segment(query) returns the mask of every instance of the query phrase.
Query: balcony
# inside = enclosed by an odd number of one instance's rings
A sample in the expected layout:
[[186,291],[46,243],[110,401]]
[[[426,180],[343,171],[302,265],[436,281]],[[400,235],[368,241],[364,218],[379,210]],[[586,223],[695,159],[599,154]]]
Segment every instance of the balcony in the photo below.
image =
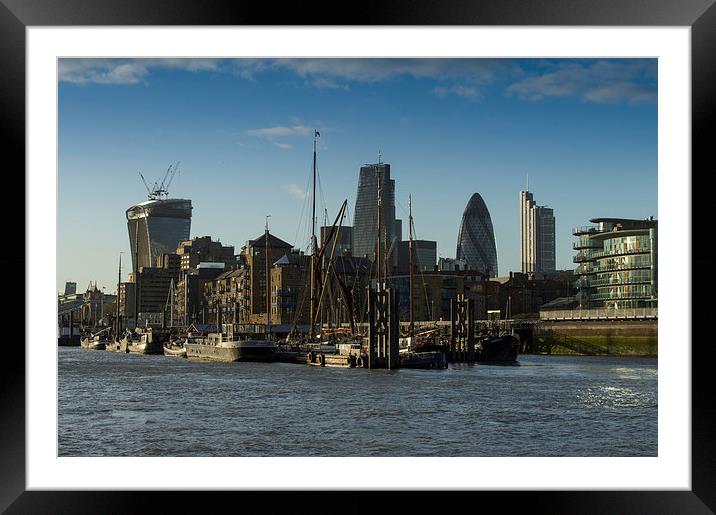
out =
[[635,292],[629,292],[617,293],[613,292],[605,293],[596,293],[589,296],[589,301],[615,301],[639,299],[649,299],[653,297],[652,292],[644,292],[637,291]]
[[583,254],[579,254],[573,257],[573,262],[575,263],[579,263],[584,262],[591,261],[595,260],[592,254],[587,255]]
[[600,226],[582,226],[578,227],[574,227],[572,230],[572,234],[575,236],[590,234],[596,234],[604,231],[600,230]]
[[573,250],[592,249],[602,249],[604,245],[600,242],[594,242],[590,241],[586,242],[580,242],[574,242],[572,246]]
[[585,270],[581,270],[577,267],[574,271],[575,275],[590,275],[608,272],[626,271],[633,270],[648,270],[652,268],[650,264],[641,264],[637,265],[613,265],[606,267],[595,267]]
[[616,281],[612,281],[609,279],[596,279],[591,281],[585,286],[594,287],[603,287],[635,285],[647,285],[652,284],[651,279],[625,279]]
[[590,309],[561,310],[553,311],[544,310],[539,313],[542,320],[606,320],[629,319],[658,319],[658,308],[594,308]]
[[591,259],[599,259],[607,257],[626,255],[643,254],[651,254],[651,248],[632,248],[630,249],[626,249],[605,251],[601,251],[593,252],[590,256]]

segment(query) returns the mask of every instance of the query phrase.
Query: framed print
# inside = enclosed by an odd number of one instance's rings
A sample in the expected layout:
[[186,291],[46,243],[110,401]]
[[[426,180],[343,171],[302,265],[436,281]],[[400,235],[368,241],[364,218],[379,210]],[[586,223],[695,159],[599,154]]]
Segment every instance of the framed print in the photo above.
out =
[[[710,2],[626,2],[617,6],[591,2],[396,4],[365,10],[348,23],[333,15],[320,26],[297,6],[276,13],[253,6],[183,2],[165,5],[4,0],[0,6],[2,105],[10,152],[25,171],[25,250],[3,258],[10,278],[23,266],[25,302],[24,347],[8,341],[2,381],[4,435],[0,505],[10,513],[66,511],[130,511],[156,498],[185,509],[210,492],[262,502],[361,504],[378,490],[406,490],[415,506],[440,506],[456,491],[502,502],[509,495],[550,512],[709,512],[716,504],[707,347],[692,322],[706,318],[705,303],[692,296],[690,276],[712,262],[690,248],[703,217],[691,216],[691,205],[703,205],[712,166],[705,130],[713,114],[716,7]],[[59,347],[43,344],[56,328]]]

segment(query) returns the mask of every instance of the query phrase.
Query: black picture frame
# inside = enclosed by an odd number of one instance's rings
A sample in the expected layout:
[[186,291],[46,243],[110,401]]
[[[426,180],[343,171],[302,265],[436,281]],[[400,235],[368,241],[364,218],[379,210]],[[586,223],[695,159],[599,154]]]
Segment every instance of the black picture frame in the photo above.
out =
[[[277,6],[270,3],[184,0],[0,0],[0,118],[5,124],[5,163],[14,163],[14,176],[25,168],[25,28],[31,26],[110,25],[476,25],[667,26],[691,26],[692,125],[692,206],[711,205],[712,175],[716,168],[707,129],[715,115],[716,67],[716,7],[713,0],[492,0],[481,1],[445,0],[440,2],[403,0],[380,4],[371,2],[346,10],[346,4],[296,3]],[[239,495],[243,506],[267,502],[270,513],[289,506],[292,511],[364,511],[376,503],[372,497],[358,492],[282,492],[135,492],[25,491],[25,349],[14,341],[4,341],[0,378],[0,509],[12,513],[109,513],[132,512],[152,501],[161,503],[162,511],[188,512],[194,507],[221,506],[224,501],[236,502]],[[692,491],[580,491],[470,492],[471,501],[495,501],[511,508],[520,503],[534,512],[565,513],[712,513],[716,508],[716,459],[713,430],[714,403],[710,400],[709,342],[697,342],[704,345],[691,346],[692,366]],[[457,492],[413,492],[401,499],[401,511],[458,508]],[[662,344],[687,346],[696,330],[695,322],[707,318],[707,305],[692,298],[692,320],[683,321],[687,329],[683,341]],[[23,251],[2,253],[2,270],[27,270]],[[7,226],[5,236],[15,242],[25,241],[25,227],[15,223]],[[714,259],[693,253],[692,270],[710,270]],[[709,219],[693,215],[691,229],[694,240],[707,229],[701,226]],[[18,274],[8,274],[13,293],[26,291]],[[24,185],[16,185],[6,196],[23,200]],[[13,294],[14,305],[24,305],[22,295]]]

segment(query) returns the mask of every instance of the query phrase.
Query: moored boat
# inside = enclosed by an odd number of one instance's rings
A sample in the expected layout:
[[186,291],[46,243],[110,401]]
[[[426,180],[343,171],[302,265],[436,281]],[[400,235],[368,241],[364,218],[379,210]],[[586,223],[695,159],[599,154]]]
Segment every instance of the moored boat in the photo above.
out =
[[164,355],[185,358],[187,357],[187,353],[186,349],[185,344],[187,340],[185,339],[171,340],[171,339],[163,344],[163,351]]
[[163,342],[166,341],[166,336],[162,333],[152,331],[150,328],[142,332],[128,333],[120,343],[119,352],[124,352],[136,354],[163,354]]
[[107,342],[106,342],[105,346],[105,350],[111,352],[120,352],[122,342],[123,341],[119,339],[115,339]]
[[482,339],[476,349],[476,362],[486,364],[518,364],[517,358],[520,346],[520,341],[518,335],[508,334],[492,336]]
[[409,351],[405,352],[399,352],[400,368],[434,369],[444,369],[448,368],[447,360],[445,353],[438,351],[416,352]]
[[208,333],[206,337],[194,339],[185,343],[187,358],[194,359],[228,362],[243,361],[273,361],[278,347],[275,342],[263,339],[239,339],[234,337],[232,324],[225,324],[222,331],[217,333]]
[[107,332],[109,328],[108,328],[94,334],[88,334],[84,336],[80,339],[80,343],[81,347],[90,350],[103,350],[106,348],[106,344],[111,342],[111,339],[108,337]]
[[99,335],[93,337],[89,337],[81,339],[81,346],[86,349],[91,350],[105,350],[108,340],[100,339]]

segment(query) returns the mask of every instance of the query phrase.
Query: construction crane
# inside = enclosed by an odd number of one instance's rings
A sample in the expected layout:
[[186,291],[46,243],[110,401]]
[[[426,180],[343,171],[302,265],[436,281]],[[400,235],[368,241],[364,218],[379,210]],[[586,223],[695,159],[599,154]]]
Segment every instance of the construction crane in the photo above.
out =
[[152,192],[146,181],[141,172],[139,172],[140,177],[142,180],[147,190],[148,196],[151,196]]
[[172,181],[175,176],[175,175],[179,168],[179,164],[180,162],[179,161],[175,163],[174,167],[169,176],[169,181],[164,188],[165,191],[168,196],[169,185],[170,186]]
[[160,184],[156,180],[151,188],[150,188],[140,171],[140,176],[147,190],[149,200],[154,200],[167,197],[169,192],[168,191],[170,185],[179,167],[179,162],[169,166]]

